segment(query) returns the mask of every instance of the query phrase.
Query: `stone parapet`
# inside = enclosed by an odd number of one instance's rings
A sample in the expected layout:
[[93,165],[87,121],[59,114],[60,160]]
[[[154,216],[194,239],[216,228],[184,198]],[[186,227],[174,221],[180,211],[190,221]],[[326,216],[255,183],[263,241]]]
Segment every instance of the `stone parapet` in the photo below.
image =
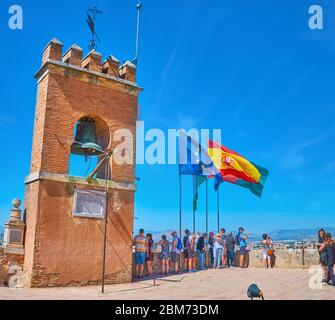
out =
[[0,286],[6,285],[7,286],[12,275],[13,277],[14,273],[18,273],[18,268],[22,270],[23,270],[24,256],[24,249],[6,248],[0,246]]
[[[290,268],[308,268],[315,265],[319,265],[319,254],[317,249],[304,249],[304,253],[302,249],[290,249],[286,250],[280,250],[275,252],[275,268],[281,268],[285,269]],[[251,267],[263,267],[263,263],[262,250],[249,251],[249,259]]]
[[[309,268],[319,264],[319,255],[317,249],[305,249],[304,255],[302,249],[290,249],[288,250],[280,250],[275,253],[275,268],[282,269],[298,269]],[[246,258],[246,263],[248,267],[255,268],[264,268],[263,262],[262,251],[260,250],[254,250],[252,251],[248,251]],[[157,252],[155,255],[155,259],[153,263],[153,273],[158,275],[161,271],[161,268],[159,259],[159,255]],[[235,256],[235,265],[238,266],[239,262],[239,252],[237,249]],[[181,270],[184,270],[184,259],[182,254],[181,257]],[[173,271],[174,266],[170,262],[170,270]],[[135,266],[134,262],[135,260],[133,257],[133,271],[135,271]],[[145,265],[144,274],[148,273]],[[198,258],[196,264],[198,267]]]

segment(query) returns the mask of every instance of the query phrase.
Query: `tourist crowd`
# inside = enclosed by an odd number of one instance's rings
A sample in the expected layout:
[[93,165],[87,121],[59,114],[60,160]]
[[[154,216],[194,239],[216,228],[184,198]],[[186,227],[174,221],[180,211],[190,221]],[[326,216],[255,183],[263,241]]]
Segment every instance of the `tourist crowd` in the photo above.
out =
[[[235,267],[246,268],[247,264],[246,258],[247,252],[247,240],[250,234],[241,227],[235,236],[232,232],[226,233],[226,229],[222,228],[219,233],[200,234],[199,232],[192,234],[189,230],[185,230],[184,237],[179,237],[177,232],[171,232],[170,242],[165,234],[162,236],[160,241],[155,242],[151,233],[146,235],[143,229],[140,230],[138,235],[134,238],[133,244],[135,247],[136,278],[143,278],[143,274],[144,266],[147,266],[148,277],[153,275],[153,262],[157,253],[161,264],[161,275],[168,275],[172,264],[173,269],[172,273],[180,273],[183,259],[184,272],[193,272],[200,271],[211,268],[218,269]],[[335,286],[335,276],[334,272],[335,260],[335,243],[331,234],[322,229],[318,233],[317,247],[319,251],[320,259],[320,263],[324,272],[324,278],[322,282],[327,285],[331,285]],[[274,264],[275,253],[273,241],[269,235],[264,234],[262,238],[262,249],[264,269],[273,268]],[[236,260],[236,252],[239,252],[239,258]]]
[[[177,232],[171,232],[170,242],[165,234],[162,236],[160,241],[155,242],[151,233],[146,235],[143,229],[140,230],[138,235],[134,238],[133,244],[135,247],[136,278],[142,278],[145,263],[147,267],[148,276],[152,276],[153,272],[152,264],[156,253],[158,254],[161,264],[161,275],[168,275],[170,270],[170,263],[172,263],[174,273],[181,273],[181,255],[183,255],[184,267],[184,272],[193,272],[200,271],[211,268],[218,269],[235,267],[235,258],[236,248],[239,247],[239,260],[236,264],[241,268],[246,268],[247,240],[250,234],[245,232],[244,228],[240,227],[236,236],[231,232],[226,233],[226,229],[221,229],[219,233],[200,234],[199,232],[192,234],[189,230],[185,230],[183,238],[179,237]],[[266,241],[265,245],[270,247],[270,238],[266,237]],[[264,252],[265,258],[268,259],[268,253]]]

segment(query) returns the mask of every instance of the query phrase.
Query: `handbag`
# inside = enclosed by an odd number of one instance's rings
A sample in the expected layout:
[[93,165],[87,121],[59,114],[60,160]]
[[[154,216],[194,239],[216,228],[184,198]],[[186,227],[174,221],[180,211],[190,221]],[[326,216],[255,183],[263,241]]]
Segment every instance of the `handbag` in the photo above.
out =
[[274,250],[273,249],[269,249],[267,252],[268,255],[270,256],[274,255]]
[[156,247],[155,243],[153,243],[150,248],[151,253],[155,253],[157,250],[157,245]]
[[320,261],[321,265],[326,266],[328,266],[328,256],[327,251],[323,251],[320,255]]

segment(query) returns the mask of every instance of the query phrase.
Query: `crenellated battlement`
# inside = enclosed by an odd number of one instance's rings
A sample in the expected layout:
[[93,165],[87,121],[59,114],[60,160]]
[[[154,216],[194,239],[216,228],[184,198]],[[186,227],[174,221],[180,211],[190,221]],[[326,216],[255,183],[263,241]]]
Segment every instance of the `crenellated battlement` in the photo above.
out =
[[102,54],[94,50],[87,53],[86,56],[83,56],[83,49],[76,44],[73,44],[63,55],[63,43],[54,37],[47,45],[43,51],[42,65],[46,64],[49,61],[61,62],[68,65],[83,68],[92,71],[129,81],[130,82],[136,83],[136,65],[129,61],[122,64],[121,65],[119,60],[112,55],[110,55],[104,62]]

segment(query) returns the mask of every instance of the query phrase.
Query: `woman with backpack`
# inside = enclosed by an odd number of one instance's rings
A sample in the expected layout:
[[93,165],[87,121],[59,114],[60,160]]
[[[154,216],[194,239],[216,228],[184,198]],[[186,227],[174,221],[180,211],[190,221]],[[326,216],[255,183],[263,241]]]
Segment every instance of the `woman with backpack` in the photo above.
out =
[[185,272],[193,272],[193,260],[195,256],[195,247],[194,249],[195,243],[195,238],[191,233],[189,230],[185,230],[185,235],[183,239],[184,255],[184,266]]
[[146,264],[149,278],[150,277],[151,277],[153,273],[152,270],[152,264],[154,260],[154,248],[155,246],[152,234],[147,234],[146,239]]

